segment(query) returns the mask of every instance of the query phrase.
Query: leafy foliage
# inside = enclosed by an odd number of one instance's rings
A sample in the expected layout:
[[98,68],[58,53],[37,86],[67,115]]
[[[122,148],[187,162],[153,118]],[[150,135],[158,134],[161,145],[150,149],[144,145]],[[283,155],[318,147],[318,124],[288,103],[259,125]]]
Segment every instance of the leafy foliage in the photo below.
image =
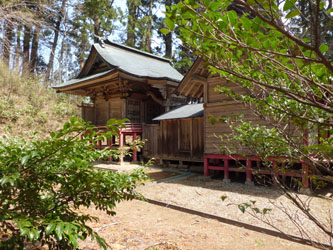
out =
[[[218,75],[243,90],[240,94],[224,86],[218,86],[216,90],[232,99],[234,103],[242,103],[268,125],[264,126],[246,119],[227,117],[214,118],[213,121],[227,122],[232,129],[232,133],[222,139],[227,140],[237,146],[251,148],[251,153],[264,157],[269,156],[291,157],[298,161],[306,162],[310,167],[311,178],[314,183],[317,174],[326,175],[328,181],[333,182],[333,167],[332,163],[333,153],[333,126],[332,122],[333,112],[333,87],[332,38],[332,1],[285,0],[287,1],[223,0],[211,1],[203,0],[197,1],[185,0],[173,6],[167,14],[169,30],[178,28],[183,43],[194,50],[209,66],[212,75]],[[333,234],[330,222],[324,222],[310,211],[310,203],[304,202],[297,194],[290,192],[287,186],[277,180],[279,185],[298,210],[310,220],[332,241]],[[249,211],[253,214],[266,215],[270,210],[260,210],[251,203],[238,204],[238,208],[243,212]],[[297,227],[302,229],[303,224],[296,222]],[[286,215],[291,216],[286,209],[282,208]],[[328,210],[328,218],[332,218]]]
[[[180,36],[184,44],[190,47],[208,63],[211,74],[217,74],[245,90],[245,94],[235,93],[231,90],[223,86],[218,87],[217,91],[247,105],[256,115],[270,123],[269,127],[262,126],[250,123],[233,123],[232,127],[234,132],[231,139],[238,141],[240,145],[247,144],[257,148],[256,153],[270,154],[295,157],[300,160],[304,160],[326,174],[333,175],[332,167],[328,162],[332,158],[333,146],[332,141],[333,127],[331,122],[333,111],[333,65],[330,59],[329,48],[332,42],[327,43],[324,25],[333,16],[326,14],[332,6],[310,2],[312,10],[303,12],[297,7],[301,1],[285,1],[282,12],[275,1],[258,2],[254,1],[191,1],[187,0],[173,6],[172,10],[167,14],[168,18],[167,24],[171,30],[177,27],[180,31]],[[310,15],[308,27],[315,27],[304,31],[310,39],[293,30],[298,20],[304,17],[306,12]],[[306,140],[310,147],[304,147]]]
[[[78,239],[85,239],[89,236],[97,241],[106,250],[107,244],[87,223],[99,219],[90,215],[81,212],[80,208],[94,205],[96,209],[102,210],[111,215],[116,214],[113,210],[118,202],[142,197],[135,190],[136,185],[146,177],[143,170],[137,170],[130,174],[121,174],[108,171],[95,170],[91,162],[114,153],[108,149],[96,150],[97,140],[103,140],[117,134],[117,127],[122,126],[115,121],[110,121],[108,125],[109,132],[105,133],[95,130],[95,127],[76,118],[71,118],[60,131],[50,133],[50,138],[41,141],[31,138],[29,142],[20,138],[4,137],[0,142],[0,184],[1,188],[0,199],[0,221],[1,227],[0,232],[5,240],[0,243],[0,247],[8,249],[22,248],[27,241],[43,245],[47,244],[52,249],[74,249],[78,247]],[[7,234],[7,238],[3,234]]]

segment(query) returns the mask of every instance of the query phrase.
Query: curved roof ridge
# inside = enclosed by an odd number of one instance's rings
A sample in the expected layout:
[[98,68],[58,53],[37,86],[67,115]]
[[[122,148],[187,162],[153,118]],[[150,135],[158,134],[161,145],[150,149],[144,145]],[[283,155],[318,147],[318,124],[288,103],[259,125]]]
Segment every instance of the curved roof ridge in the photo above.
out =
[[171,64],[169,60],[158,57],[145,52],[136,51],[136,49],[126,47],[120,45],[95,43],[93,47],[106,63],[110,66],[116,67],[118,70],[140,77],[145,77],[155,79],[169,79],[170,81],[174,81],[178,83],[183,79],[183,75],[178,72]]
[[106,39],[105,42],[106,45],[116,46],[130,51],[136,53],[146,56],[149,56],[155,59],[157,59],[165,61],[170,63],[171,65],[172,60],[164,57],[153,54],[148,52],[142,51],[136,48],[131,47],[120,43],[110,41],[109,39]]

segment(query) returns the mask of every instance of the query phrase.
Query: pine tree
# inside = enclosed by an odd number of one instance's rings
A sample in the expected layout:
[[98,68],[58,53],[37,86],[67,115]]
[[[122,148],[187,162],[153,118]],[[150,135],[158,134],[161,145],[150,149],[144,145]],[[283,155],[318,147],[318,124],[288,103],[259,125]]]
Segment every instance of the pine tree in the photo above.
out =
[[78,58],[78,62],[81,68],[82,68],[87,55],[87,53],[90,48],[90,44],[92,40],[97,41],[99,37],[103,36],[107,37],[111,34],[115,25],[115,20],[121,20],[122,14],[119,8],[114,8],[114,1],[106,0],[82,0],[77,3],[75,7],[75,14],[72,18],[73,28],[71,35],[76,43],[79,44],[79,49],[76,54]]

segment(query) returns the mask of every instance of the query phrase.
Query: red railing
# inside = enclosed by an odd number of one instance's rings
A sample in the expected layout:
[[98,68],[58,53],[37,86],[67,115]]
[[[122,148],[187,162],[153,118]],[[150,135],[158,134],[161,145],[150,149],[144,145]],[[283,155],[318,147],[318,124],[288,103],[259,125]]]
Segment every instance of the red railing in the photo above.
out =
[[121,127],[120,132],[129,132],[142,133],[142,124],[140,123],[127,123],[123,124],[127,127],[124,128],[122,128]]
[[[121,128],[119,128],[119,140],[117,145],[115,136],[112,136],[111,140],[101,141],[100,139],[98,142],[97,149],[100,150],[105,148],[106,147],[112,148],[113,147],[122,147],[126,146],[124,142],[125,136],[128,135],[133,136],[133,141],[135,141],[138,135],[142,135],[142,124],[140,123],[124,123],[124,126],[121,126]],[[97,129],[100,130],[107,132],[107,127],[105,126],[97,126]],[[137,161],[137,152],[134,148],[133,151],[133,161]],[[121,152],[120,158],[120,162],[123,162],[123,155]]]
[[[246,172],[246,182],[252,183],[253,179],[253,175],[258,174],[273,174],[277,176],[289,176],[298,177],[302,178],[303,188],[309,188],[311,174],[309,172],[309,167],[305,162],[297,161],[301,164],[301,168],[296,170],[291,170],[281,171],[277,168],[273,168],[273,172],[271,169],[261,169],[253,166],[253,162],[259,163],[265,161],[271,161],[275,167],[278,165],[278,161],[289,160],[294,160],[283,157],[268,157],[267,159],[263,159],[258,156],[252,156],[230,155],[206,154],[204,156],[204,175],[209,177],[209,170],[213,170],[224,171],[224,178],[226,181],[230,181],[229,172]],[[230,167],[230,160],[241,160],[246,161],[245,167]],[[209,160],[215,161],[214,165],[210,164]],[[223,162],[223,166],[220,166],[219,162],[221,159]]]
[[[124,123],[124,125],[125,127],[119,129],[119,132],[124,133],[142,133],[142,124],[140,123]],[[96,127],[100,130],[107,130],[106,126],[98,126]]]

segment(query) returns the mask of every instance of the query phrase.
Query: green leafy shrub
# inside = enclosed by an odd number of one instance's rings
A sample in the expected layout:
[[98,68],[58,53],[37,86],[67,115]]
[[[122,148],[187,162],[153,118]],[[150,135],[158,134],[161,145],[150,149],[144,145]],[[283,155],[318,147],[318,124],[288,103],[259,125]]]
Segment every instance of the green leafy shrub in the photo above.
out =
[[59,115],[74,115],[75,113],[75,111],[72,106],[68,105],[69,104],[61,101],[55,105],[54,105],[53,109],[54,107],[54,112]]
[[56,94],[55,90],[48,88],[42,84],[39,78],[26,72],[20,72],[8,69],[8,63],[3,63],[0,59],[0,135],[7,133],[27,138],[35,131],[37,127],[41,137],[46,138],[50,132],[59,129],[72,116],[80,117],[80,111],[78,104],[82,102],[82,98],[63,94]]
[[86,223],[99,219],[81,212],[80,208],[94,205],[96,209],[102,210],[111,215],[115,215],[113,210],[119,201],[142,197],[135,190],[136,186],[146,178],[143,170],[137,170],[130,174],[121,174],[108,171],[96,170],[91,163],[115,152],[107,149],[99,151],[95,149],[98,140],[117,134],[117,125],[112,121],[108,133],[97,132],[93,126],[79,119],[71,118],[70,122],[65,123],[63,129],[51,133],[49,138],[44,140],[30,139],[29,142],[23,139],[4,137],[0,142],[0,234],[2,238],[0,249],[22,249],[27,242],[37,245],[48,245],[50,249],[76,249],[78,245],[78,239],[85,239],[89,236],[97,241],[102,248],[107,249],[107,243]]
[[0,123],[3,123],[7,121],[12,122],[16,122],[20,115],[20,111],[17,109],[15,107],[10,101],[11,101],[11,99],[7,100],[5,99],[7,98],[3,97],[1,98],[0,99]]

